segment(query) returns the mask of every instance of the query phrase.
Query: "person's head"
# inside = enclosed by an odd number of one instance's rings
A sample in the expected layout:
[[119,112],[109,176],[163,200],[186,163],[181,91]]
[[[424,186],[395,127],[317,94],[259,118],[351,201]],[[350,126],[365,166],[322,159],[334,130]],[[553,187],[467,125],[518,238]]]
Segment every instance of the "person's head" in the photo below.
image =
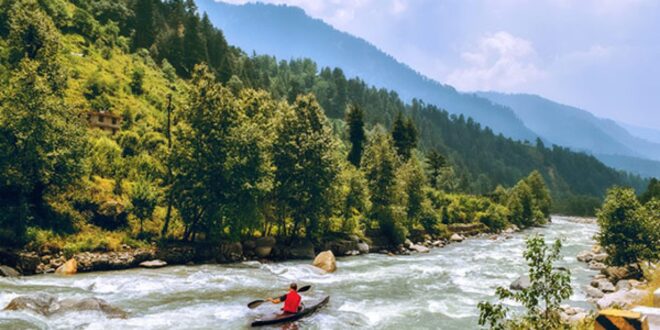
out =
[[290,289],[296,291],[297,291],[297,284],[295,283],[291,283],[290,285]]

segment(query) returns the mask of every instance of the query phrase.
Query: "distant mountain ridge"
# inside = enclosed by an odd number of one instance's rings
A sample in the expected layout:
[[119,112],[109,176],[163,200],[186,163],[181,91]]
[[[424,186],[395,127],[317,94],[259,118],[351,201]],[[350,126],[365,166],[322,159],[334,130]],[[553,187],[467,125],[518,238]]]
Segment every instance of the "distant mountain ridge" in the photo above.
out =
[[531,129],[545,139],[553,143],[593,154],[607,165],[646,176],[660,176],[660,144],[649,141],[633,135],[625,128],[612,120],[600,118],[584,110],[552,101],[536,95],[524,94],[507,94],[495,92],[480,92],[476,94],[508,107]]
[[476,95],[457,92],[453,87],[441,84],[424,76],[398,61],[364,40],[337,30],[320,20],[309,17],[303,10],[297,7],[256,3],[236,5],[208,0],[198,0],[199,12],[206,12],[214,25],[222,30],[230,43],[238,46],[248,52],[273,55],[280,59],[303,58],[311,58],[321,66],[340,67],[348,77],[358,76],[369,84],[394,90],[406,101],[417,98],[445,109],[451,113],[460,114],[471,117],[482,125],[490,127],[493,131],[515,139],[534,141],[538,136],[524,124],[511,110]]

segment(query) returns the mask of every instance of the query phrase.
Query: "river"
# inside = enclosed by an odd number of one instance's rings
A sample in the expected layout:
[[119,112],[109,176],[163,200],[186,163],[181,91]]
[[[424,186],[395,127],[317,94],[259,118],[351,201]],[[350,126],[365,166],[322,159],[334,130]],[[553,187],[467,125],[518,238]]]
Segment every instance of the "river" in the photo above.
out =
[[302,297],[309,304],[331,295],[330,303],[321,311],[297,323],[299,328],[310,329],[473,329],[477,328],[478,311],[476,306],[480,300],[492,300],[496,286],[507,286],[527,269],[522,256],[525,237],[534,232],[542,233],[547,241],[562,237],[564,241],[562,265],[571,269],[574,293],[567,304],[591,309],[581,289],[595,272],[575,260],[576,253],[592,246],[597,225],[575,222],[567,218],[554,217],[551,224],[514,234],[511,239],[474,238],[423,254],[407,256],[389,256],[378,254],[338,258],[336,273],[320,275],[306,260],[266,264],[255,262],[225,265],[174,266],[155,270],[137,269],[121,271],[89,273],[66,277],[43,275],[14,279],[0,278],[0,306],[4,306],[14,297],[44,291],[60,298],[99,297],[129,312],[128,319],[108,319],[96,312],[72,313],[47,317],[25,312],[0,312],[0,328],[17,329],[245,329],[252,320],[277,311],[276,305],[266,304],[253,310],[244,307],[250,300],[281,294],[291,281],[297,281],[300,285],[311,284],[313,288]]

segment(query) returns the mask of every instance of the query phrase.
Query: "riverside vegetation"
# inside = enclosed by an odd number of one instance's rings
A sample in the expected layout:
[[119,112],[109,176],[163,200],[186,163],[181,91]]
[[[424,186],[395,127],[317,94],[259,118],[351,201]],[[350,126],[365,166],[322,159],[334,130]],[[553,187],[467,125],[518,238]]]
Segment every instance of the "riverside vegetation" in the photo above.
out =
[[[370,87],[358,78],[345,78],[340,68],[319,68],[310,60],[279,61],[269,56],[250,56],[229,44],[204,14],[201,18],[193,1],[128,0],[124,1],[7,0],[0,4],[0,209],[0,238],[4,246],[40,251],[60,251],[69,256],[82,251],[108,251],[145,247],[156,242],[180,241],[213,244],[271,236],[290,243],[303,239],[317,246],[328,240],[351,235],[389,247],[403,243],[407,237],[448,237],[451,228],[478,224],[487,231],[499,231],[513,224],[522,228],[547,222],[551,211],[589,214],[598,203],[607,187],[617,184],[641,188],[646,182],[638,177],[614,171],[592,157],[557,146],[546,147],[540,139],[535,144],[506,138],[464,116],[449,116],[447,112],[418,100],[405,105],[394,92]],[[121,129],[115,134],[85,127],[89,112],[117,114]]]

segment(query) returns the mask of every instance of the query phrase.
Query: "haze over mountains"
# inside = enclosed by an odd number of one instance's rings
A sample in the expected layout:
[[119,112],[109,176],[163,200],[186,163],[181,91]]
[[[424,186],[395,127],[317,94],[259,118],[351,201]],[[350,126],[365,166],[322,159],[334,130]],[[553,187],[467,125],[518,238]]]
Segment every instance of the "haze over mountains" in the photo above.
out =
[[587,111],[557,103],[535,95],[488,93],[469,94],[457,92],[453,87],[439,83],[426,77],[381,51],[367,41],[337,30],[320,20],[309,17],[303,10],[297,7],[256,3],[236,5],[208,0],[201,0],[197,2],[201,12],[207,12],[212,22],[225,33],[227,40],[248,52],[273,55],[279,59],[310,58],[322,66],[340,67],[348,77],[358,76],[369,84],[394,90],[406,101],[416,98],[441,107],[452,113],[460,113],[473,118],[484,126],[489,126],[496,132],[515,139],[533,141],[539,136],[547,143],[555,144],[594,154],[607,165],[646,176],[660,176],[660,143],[651,142],[641,137],[654,137],[655,130],[635,130],[635,136],[627,131],[635,127],[625,128],[613,121],[596,117]]

